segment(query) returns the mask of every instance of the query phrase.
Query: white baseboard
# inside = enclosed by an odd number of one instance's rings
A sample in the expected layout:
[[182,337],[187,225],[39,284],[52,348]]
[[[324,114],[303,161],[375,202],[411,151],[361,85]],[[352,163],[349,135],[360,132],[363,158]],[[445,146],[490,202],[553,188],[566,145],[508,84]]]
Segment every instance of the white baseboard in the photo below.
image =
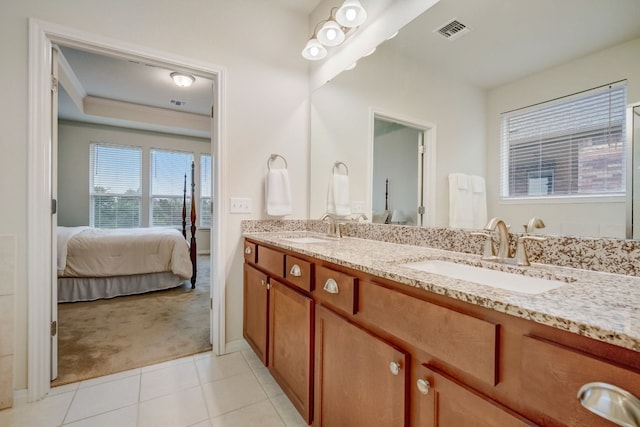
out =
[[240,340],[236,340],[229,342],[227,342],[225,348],[225,353],[231,353],[238,352],[243,350],[250,349],[250,347],[247,342],[243,339],[238,339]]

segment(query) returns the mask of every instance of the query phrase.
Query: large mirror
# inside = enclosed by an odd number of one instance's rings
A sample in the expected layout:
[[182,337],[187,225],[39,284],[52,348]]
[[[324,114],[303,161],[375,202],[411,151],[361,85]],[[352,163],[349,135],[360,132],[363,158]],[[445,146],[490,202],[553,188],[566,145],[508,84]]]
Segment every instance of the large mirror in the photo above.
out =
[[[541,233],[622,238],[627,237],[627,198],[624,194],[613,197],[556,198],[521,200],[502,200],[499,193],[500,169],[500,114],[615,82],[626,81],[628,106],[640,101],[640,4],[637,0],[619,0],[614,8],[606,0],[542,0],[534,2],[522,0],[442,0],[405,26],[396,37],[381,44],[373,54],[359,60],[355,69],[343,72],[311,94],[311,128],[310,217],[319,218],[326,209],[326,191],[333,164],[339,160],[348,165],[350,173],[350,192],[353,206],[363,207],[369,218],[379,211],[380,185],[384,180],[374,159],[375,122],[378,115],[391,122],[424,128],[429,141],[423,173],[424,226],[449,226],[449,175],[455,173],[483,177],[486,184],[486,212],[488,217],[500,216],[518,233],[533,214],[542,217],[547,226]],[[436,31],[453,20],[467,27],[447,39]],[[406,190],[390,182],[389,200]],[[407,191],[416,195],[416,209],[418,193],[412,188]],[[629,179],[627,192],[633,188]]]

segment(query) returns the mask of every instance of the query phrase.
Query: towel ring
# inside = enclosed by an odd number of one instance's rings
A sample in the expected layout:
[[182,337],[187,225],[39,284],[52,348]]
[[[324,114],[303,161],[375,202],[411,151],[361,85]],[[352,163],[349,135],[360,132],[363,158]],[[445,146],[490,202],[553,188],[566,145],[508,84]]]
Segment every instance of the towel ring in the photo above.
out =
[[338,161],[337,160],[334,164],[332,172],[334,173],[335,175],[337,170],[339,173],[340,166],[343,166],[345,170],[345,175],[349,175],[349,173],[347,165],[345,163]]
[[283,161],[285,165],[285,169],[289,168],[288,167],[288,165],[286,159],[282,156],[278,154],[271,154],[267,162],[268,170],[271,170],[271,163],[279,158],[281,158]]

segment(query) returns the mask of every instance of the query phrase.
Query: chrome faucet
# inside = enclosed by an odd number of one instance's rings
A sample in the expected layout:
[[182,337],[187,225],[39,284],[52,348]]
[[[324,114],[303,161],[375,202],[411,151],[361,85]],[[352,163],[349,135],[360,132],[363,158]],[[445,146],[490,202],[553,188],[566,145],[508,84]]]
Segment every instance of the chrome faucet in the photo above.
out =
[[485,227],[485,231],[495,231],[497,227],[499,239],[499,243],[498,252],[497,256],[498,260],[503,261],[509,258],[509,247],[510,241],[508,227],[505,222],[501,219],[494,217],[489,221]]
[[329,230],[327,236],[341,238],[340,224],[336,215],[330,213],[326,213],[321,216],[320,220],[329,222]]

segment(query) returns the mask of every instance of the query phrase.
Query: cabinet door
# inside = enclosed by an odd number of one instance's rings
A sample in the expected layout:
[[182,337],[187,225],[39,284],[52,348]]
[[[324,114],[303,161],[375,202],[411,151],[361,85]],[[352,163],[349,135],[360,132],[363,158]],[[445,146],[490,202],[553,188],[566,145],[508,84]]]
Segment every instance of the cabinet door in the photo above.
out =
[[312,383],[313,361],[312,357],[313,317],[313,300],[281,283],[271,278],[269,301],[269,369],[273,377],[280,385],[307,423],[311,423],[312,407]]
[[266,366],[268,363],[267,341],[268,335],[268,279],[267,275],[244,263],[244,293],[243,316],[243,336]]
[[408,426],[408,376],[409,357],[407,353],[399,350],[375,336],[325,308],[316,305],[315,356],[315,395],[314,426],[335,427],[387,427]]
[[419,411],[420,415],[420,426],[431,427],[457,427],[461,426],[486,427],[519,427],[536,425],[505,407],[443,373],[423,366],[422,372],[418,372],[417,380],[415,386],[415,392],[421,395]]

